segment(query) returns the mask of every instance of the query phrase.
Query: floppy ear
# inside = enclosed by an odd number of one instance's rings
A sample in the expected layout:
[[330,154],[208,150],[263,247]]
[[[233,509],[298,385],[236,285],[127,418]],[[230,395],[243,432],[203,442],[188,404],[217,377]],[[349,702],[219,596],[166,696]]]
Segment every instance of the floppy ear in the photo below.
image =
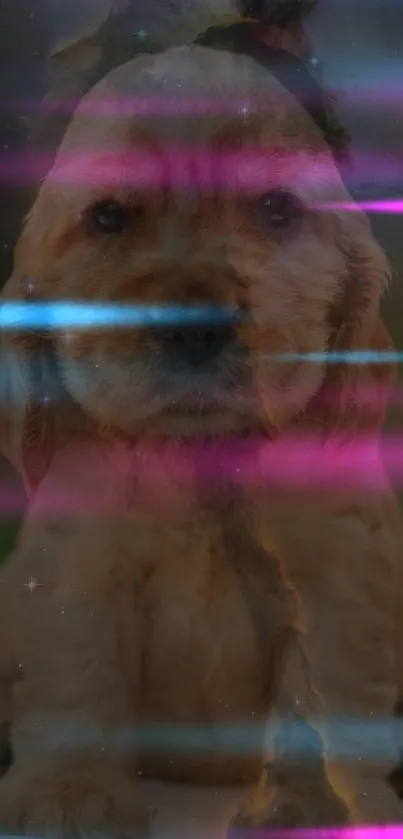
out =
[[5,406],[7,415],[2,426],[1,448],[21,475],[28,497],[35,490],[47,472],[53,456],[55,429],[53,400],[57,398],[54,394],[54,377],[51,372],[52,356],[45,339],[21,334],[10,335],[5,356],[5,363],[8,368],[7,374],[11,380],[8,387],[8,398]]
[[9,304],[19,304],[23,311],[32,304],[40,302],[41,288],[40,262],[42,258],[40,236],[35,224],[28,220],[28,224],[21,236],[16,249],[14,271],[2,290],[0,310],[1,397],[0,422],[0,448],[21,475],[27,494],[31,495],[47,472],[53,455],[56,438],[70,419],[69,400],[62,386],[58,373],[50,336],[40,329],[16,323],[11,329]]
[[326,380],[313,406],[314,413],[318,411],[325,426],[326,434],[353,431],[373,432],[379,429],[385,419],[388,397],[395,381],[395,364],[393,360],[393,344],[380,316],[380,304],[382,295],[389,285],[390,277],[390,267],[385,254],[372,235],[369,220],[363,215],[336,216],[339,246],[345,257],[347,280],[339,306],[332,312],[333,332],[329,349],[335,361],[328,364]]
[[8,302],[29,304],[21,293],[20,298],[8,294],[18,283],[18,277],[14,274],[6,285],[2,297],[0,315],[2,324],[1,343],[2,391],[1,396],[0,433],[0,447],[2,451],[21,475],[26,492],[30,496],[47,472],[52,457],[54,445],[54,420],[55,378],[49,341],[38,333],[22,330],[8,329]]

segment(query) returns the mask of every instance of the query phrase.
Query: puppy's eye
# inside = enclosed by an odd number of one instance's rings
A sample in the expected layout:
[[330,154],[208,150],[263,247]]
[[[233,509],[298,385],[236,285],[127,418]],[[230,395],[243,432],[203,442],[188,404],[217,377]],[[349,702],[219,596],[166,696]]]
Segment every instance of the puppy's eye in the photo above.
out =
[[291,227],[295,222],[301,218],[303,211],[302,204],[296,196],[286,190],[278,189],[268,192],[260,198],[258,206],[258,215],[260,224],[265,227],[277,230],[284,229]]
[[92,226],[99,232],[106,234],[119,234],[125,231],[131,222],[131,210],[117,202],[111,201],[102,201],[95,204],[90,211],[90,218]]

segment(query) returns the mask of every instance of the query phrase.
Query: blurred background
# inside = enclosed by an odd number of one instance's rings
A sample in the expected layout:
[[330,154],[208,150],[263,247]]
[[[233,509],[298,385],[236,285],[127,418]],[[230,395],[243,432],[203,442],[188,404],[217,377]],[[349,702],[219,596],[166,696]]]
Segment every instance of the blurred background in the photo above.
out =
[[[403,196],[403,5],[400,0],[321,0],[306,25],[313,51],[315,69],[324,86],[338,95],[337,113],[352,135],[352,149],[355,164],[353,190],[358,199],[397,199]],[[48,126],[34,136],[30,122],[32,104],[46,97],[58,74],[61,87],[80,95],[80,84],[77,78],[67,78],[63,62],[49,62],[50,55],[62,45],[73,43],[87,34],[89,38],[103,23],[109,12],[110,0],[15,0],[0,0],[0,173],[1,183],[0,222],[0,284],[4,283],[11,269],[13,248],[24,217],[32,202],[40,171],[35,170],[30,178],[14,164],[22,153],[29,153],[33,143],[45,148],[49,138]],[[403,349],[403,223],[400,213],[371,213],[374,231],[388,254],[394,270],[394,284],[384,303],[385,320],[398,347]],[[148,15],[151,0],[136,0],[124,26],[123,61],[135,42],[140,46],[143,14]],[[2,463],[0,473],[0,502],[4,494],[21,492],[6,463]],[[0,555],[6,554],[15,537],[16,521],[12,516],[2,527]],[[391,411],[390,425],[401,425],[402,409],[395,405]],[[118,0],[117,5],[125,16],[131,0]],[[83,61],[79,54],[73,61]]]

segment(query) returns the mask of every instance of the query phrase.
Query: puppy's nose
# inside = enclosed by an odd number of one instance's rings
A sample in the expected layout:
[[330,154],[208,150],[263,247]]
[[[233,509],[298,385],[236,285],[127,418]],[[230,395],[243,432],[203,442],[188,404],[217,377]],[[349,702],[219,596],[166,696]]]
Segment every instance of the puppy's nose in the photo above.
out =
[[160,329],[154,336],[165,354],[176,360],[193,367],[198,367],[209,363],[217,359],[235,340],[234,330],[228,325],[203,327],[188,326],[177,329]]

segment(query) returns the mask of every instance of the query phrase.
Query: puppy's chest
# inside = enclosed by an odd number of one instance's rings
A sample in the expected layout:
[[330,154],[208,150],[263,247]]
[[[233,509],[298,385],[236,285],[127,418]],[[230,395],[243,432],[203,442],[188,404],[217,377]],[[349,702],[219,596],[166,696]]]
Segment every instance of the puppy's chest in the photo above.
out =
[[259,711],[267,707],[272,686],[273,662],[279,639],[286,631],[290,618],[289,594],[283,582],[277,558],[261,546],[250,525],[240,513],[222,514],[200,512],[187,521],[177,524],[155,523],[153,529],[139,522],[133,534],[134,563],[141,564],[142,574],[138,592],[141,603],[143,644],[141,690],[144,712],[152,717],[205,719],[207,714],[219,719]]

